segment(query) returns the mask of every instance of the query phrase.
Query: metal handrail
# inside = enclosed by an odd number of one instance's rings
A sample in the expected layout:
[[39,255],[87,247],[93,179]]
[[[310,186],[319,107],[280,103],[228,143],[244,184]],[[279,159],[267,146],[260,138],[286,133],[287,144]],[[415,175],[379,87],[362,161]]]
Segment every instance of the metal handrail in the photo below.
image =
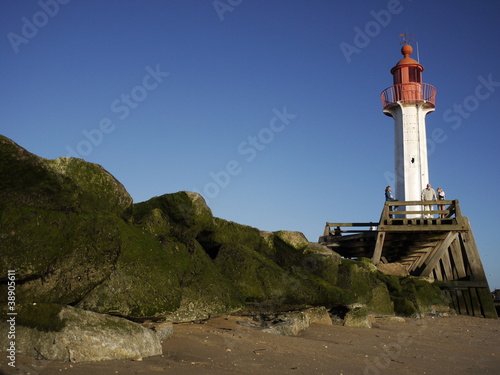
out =
[[434,86],[424,83],[410,82],[408,83],[403,83],[394,85],[385,89],[381,94],[382,105],[384,109],[393,104],[399,102],[413,104],[423,102],[429,103],[435,106],[436,90]]

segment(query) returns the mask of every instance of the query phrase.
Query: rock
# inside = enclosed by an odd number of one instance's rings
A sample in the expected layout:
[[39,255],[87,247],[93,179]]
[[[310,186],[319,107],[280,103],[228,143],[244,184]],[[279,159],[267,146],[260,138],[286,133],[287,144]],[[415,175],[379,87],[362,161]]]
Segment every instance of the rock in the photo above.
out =
[[343,258],[339,268],[339,279],[337,285],[349,293],[350,299],[350,304],[356,303],[364,307],[368,311],[372,313],[384,315],[394,315],[394,304],[391,299],[387,285],[379,279],[377,270],[373,271],[371,266],[363,262],[344,259]]
[[243,245],[247,248],[257,252],[274,262],[274,249],[271,243],[264,238],[258,229],[248,226],[225,220],[218,218],[214,218],[215,226],[205,230],[197,236],[197,240],[202,246],[212,259],[216,259],[222,246],[230,247]]
[[143,327],[153,330],[157,335],[161,342],[169,338],[174,334],[174,330],[173,323],[171,322],[154,322],[149,321],[147,322],[142,323]]
[[[16,332],[17,353],[31,356],[42,359],[73,362],[96,361],[115,359],[132,359],[139,360],[145,357],[163,354],[159,337],[153,331],[125,319],[86,311],[67,306],[51,304],[20,305],[17,317]],[[3,347],[7,345],[6,341],[7,335],[3,335],[0,339]]]
[[351,311],[347,313],[344,319],[344,326],[355,327],[368,328],[372,328],[372,320],[370,315],[366,309],[362,308],[360,309],[356,309]]
[[412,301],[406,298],[393,296],[391,298],[392,302],[393,300],[395,313],[399,316],[404,316],[409,317],[413,316],[419,312]]
[[327,325],[333,325],[333,324],[332,320],[326,308],[322,306],[320,307],[315,307],[304,310],[302,312],[308,318],[310,323],[322,324]]
[[282,335],[289,336],[296,336],[302,331],[309,327],[310,323],[309,317],[305,314],[301,312],[289,312],[291,313],[282,314],[278,315],[263,331],[269,333]]
[[[379,272],[369,259],[346,260],[324,246],[309,242],[302,233],[286,231],[268,232],[215,217],[200,194],[184,191],[164,195],[133,205],[131,197],[117,180],[100,166],[74,158],[44,159],[30,153],[7,138],[0,137],[0,276],[16,265],[16,297],[21,301],[75,306],[87,310],[138,319],[165,320],[173,322],[197,321],[239,310],[254,313],[265,313],[302,310],[312,306],[324,306],[330,311],[356,304],[370,312],[379,315],[426,313],[441,310],[447,303],[437,286]],[[0,283],[0,303],[6,303],[8,285]]]
[[303,251],[303,255],[300,261],[300,266],[304,269],[321,278],[333,285],[337,284],[339,266],[341,262],[341,258],[340,255],[329,249],[325,246],[315,243],[309,243]]
[[16,290],[19,299],[26,302],[45,302],[63,304],[73,304],[77,302],[110,276],[114,269],[114,265],[120,254],[122,246],[121,228],[124,224],[122,219],[116,216],[99,213],[81,213],[53,211],[29,207],[4,207],[0,212],[0,234],[3,238],[0,242],[0,263],[1,275],[15,264],[18,283]]
[[166,239],[161,243],[151,237],[136,233],[132,228],[127,228],[132,231],[126,236],[122,255],[118,259],[116,269],[110,277],[81,300],[78,307],[104,313],[113,313],[132,318],[162,318],[176,323],[204,319],[241,308],[243,302],[240,292],[216,267],[200,245],[195,240],[190,244],[190,248],[174,239]]
[[298,251],[302,251],[306,247],[309,245],[309,242],[305,236],[301,232],[287,231],[278,231],[273,233],[276,235],[274,236],[293,248]]
[[405,276],[409,275],[408,271],[406,267],[399,263],[380,263],[377,265],[377,269],[381,272],[387,275],[390,275]]
[[52,167],[57,173],[70,179],[77,187],[80,192],[77,203],[83,210],[92,212],[99,211],[111,212],[121,216],[127,215],[131,213],[132,205],[132,199],[125,187],[100,165],[87,162],[81,159],[64,157],[53,160],[47,160],[48,165]]
[[68,212],[110,212],[120,216],[127,215],[131,209],[132,199],[124,187],[115,178],[99,165],[86,162],[80,159],[68,158],[61,158],[54,160],[45,159],[32,154],[6,137],[0,135],[0,168],[3,177],[0,182],[0,206],[29,207]]
[[450,302],[448,298],[437,285],[434,284],[423,279],[417,279],[415,278],[412,280],[415,287],[415,300],[420,312],[425,313],[433,310],[441,312],[450,312]]
[[183,191],[171,194],[167,194],[157,197],[152,198],[145,202],[138,203],[134,205],[134,217],[137,221],[141,222],[155,210],[160,210],[163,215],[168,221],[171,228],[171,232],[176,238],[182,242],[196,237],[203,231],[208,231],[212,230],[215,224],[212,213],[201,195],[191,192]]
[[[229,280],[233,280],[234,285],[239,289],[246,300],[259,303],[265,301],[271,302],[270,306],[267,302],[263,307],[268,308],[272,311],[276,311],[285,301],[296,283],[283,269],[256,251],[243,245],[223,245],[220,249],[214,263],[218,268]],[[276,303],[273,307],[271,303]]]
[[389,322],[398,323],[406,323],[406,319],[402,317],[396,316],[385,316],[383,317],[378,317],[375,319],[380,320],[381,320]]

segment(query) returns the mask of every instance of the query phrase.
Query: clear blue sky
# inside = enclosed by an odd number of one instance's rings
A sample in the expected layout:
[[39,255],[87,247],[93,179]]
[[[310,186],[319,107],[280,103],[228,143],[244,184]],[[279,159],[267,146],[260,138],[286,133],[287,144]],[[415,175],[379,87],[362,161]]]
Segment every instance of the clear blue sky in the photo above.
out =
[[0,133],[36,154],[49,159],[71,155],[102,165],[126,186],[136,203],[161,194],[185,190],[202,192],[216,216],[270,231],[285,229],[303,232],[310,241],[318,241],[326,221],[378,221],[384,201],[384,189],[393,170],[393,120],[382,113],[380,92],[392,84],[390,70],[401,57],[399,33],[412,32],[415,59],[417,40],[420,62],[425,68],[422,80],[437,87],[437,110],[427,117],[431,184],[443,187],[449,199],[459,199],[464,214],[470,218],[491,288],[500,288],[499,212],[500,103],[500,27],[500,2],[495,0],[475,1],[422,1],[232,0],[152,0],[148,1],[88,0],[5,0],[0,3],[0,102]]

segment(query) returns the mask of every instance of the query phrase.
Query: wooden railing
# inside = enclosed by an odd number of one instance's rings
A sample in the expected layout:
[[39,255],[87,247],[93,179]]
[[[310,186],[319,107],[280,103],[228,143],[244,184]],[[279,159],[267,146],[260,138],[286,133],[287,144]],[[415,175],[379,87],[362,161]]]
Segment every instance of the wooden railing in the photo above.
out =
[[426,102],[434,106],[436,97],[436,89],[431,85],[424,83],[411,82],[409,83],[403,83],[392,86],[384,90],[381,94],[382,105],[384,109],[397,102],[407,103],[412,104],[422,102]]
[[379,222],[338,223],[326,222],[323,236],[340,236],[344,233],[355,234],[355,233],[374,232],[389,225],[420,225],[424,226],[433,225],[453,225],[456,229],[460,229],[464,222],[459,205],[459,200],[442,200],[438,201],[403,201],[385,202]]
[[438,218],[461,218],[461,214],[458,202],[458,200],[442,200],[438,201],[403,201],[385,202],[384,208],[381,216],[380,223],[382,223],[386,220],[398,217],[401,218],[406,218],[417,217],[433,219]]

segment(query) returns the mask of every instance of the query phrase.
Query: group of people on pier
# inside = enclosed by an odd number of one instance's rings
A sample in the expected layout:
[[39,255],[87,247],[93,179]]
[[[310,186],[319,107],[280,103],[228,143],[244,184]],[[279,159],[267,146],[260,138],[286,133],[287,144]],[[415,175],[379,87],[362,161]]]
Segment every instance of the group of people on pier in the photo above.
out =
[[[434,201],[440,201],[445,200],[445,193],[442,188],[438,187],[437,192],[432,188],[430,182],[423,190],[421,194],[421,199],[423,202]],[[385,190],[385,201],[399,201],[393,195],[391,186],[387,186]],[[424,211],[432,211],[432,205],[424,205]],[[443,211],[446,206],[438,204],[438,210]],[[425,214],[423,218],[433,218],[433,215],[429,214]],[[442,213],[440,215],[441,218],[447,215]],[[392,210],[393,206],[390,206],[389,210]]]

